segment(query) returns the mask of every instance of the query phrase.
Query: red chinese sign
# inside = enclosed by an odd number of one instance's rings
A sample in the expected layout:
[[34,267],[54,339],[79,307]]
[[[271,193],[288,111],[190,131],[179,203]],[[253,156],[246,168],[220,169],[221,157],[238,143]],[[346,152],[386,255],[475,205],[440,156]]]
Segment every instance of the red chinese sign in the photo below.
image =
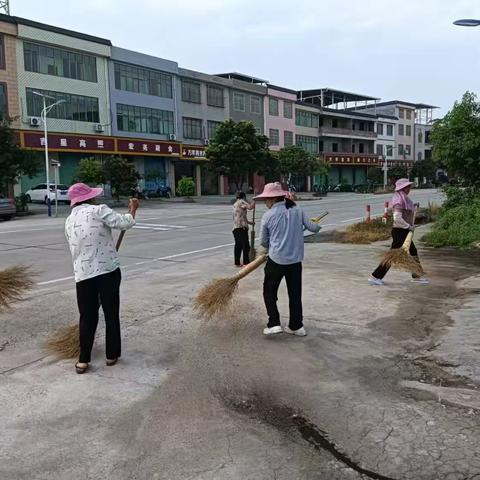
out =
[[[113,138],[109,137],[101,137],[54,134],[48,134],[48,149],[55,151],[74,151],[115,152],[115,143]],[[23,147],[37,149],[45,147],[45,138],[42,133],[32,132],[23,132]]]
[[118,138],[117,143],[118,152],[120,153],[143,154],[141,155],[150,154],[156,155],[179,156],[180,154],[180,143],[156,142],[139,140],[119,139]]
[[182,148],[182,157],[188,159],[206,159],[205,152],[205,148],[201,146],[193,146],[183,145]]

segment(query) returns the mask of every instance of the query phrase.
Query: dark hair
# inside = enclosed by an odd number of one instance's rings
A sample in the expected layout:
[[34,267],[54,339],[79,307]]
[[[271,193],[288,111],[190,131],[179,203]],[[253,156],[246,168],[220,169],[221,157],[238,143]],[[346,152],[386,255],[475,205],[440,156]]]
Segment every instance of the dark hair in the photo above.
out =
[[297,205],[296,204],[293,200],[292,200],[288,198],[285,198],[285,205],[287,209],[289,209]]
[[244,199],[246,198],[246,194],[242,191],[237,191],[236,196],[237,199]]

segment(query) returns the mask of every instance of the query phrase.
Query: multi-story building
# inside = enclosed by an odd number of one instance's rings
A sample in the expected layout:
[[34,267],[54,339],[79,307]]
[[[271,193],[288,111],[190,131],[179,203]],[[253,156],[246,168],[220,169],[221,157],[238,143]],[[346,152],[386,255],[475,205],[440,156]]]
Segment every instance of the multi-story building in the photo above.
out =
[[395,140],[398,121],[398,117],[380,113],[377,116],[377,122],[376,127],[377,133],[376,154],[391,162],[395,159],[396,151],[396,142]]
[[438,107],[424,104],[416,104],[415,125],[415,136],[414,140],[415,160],[417,161],[432,159],[432,146],[430,137],[433,121],[433,110]]
[[297,99],[296,91],[281,87],[275,86],[269,84],[267,88],[267,95],[264,100],[265,122],[265,133],[269,138],[270,144],[270,148],[275,151],[286,146],[290,146],[295,144],[295,133],[296,129],[295,124],[296,120],[295,107],[296,97]]

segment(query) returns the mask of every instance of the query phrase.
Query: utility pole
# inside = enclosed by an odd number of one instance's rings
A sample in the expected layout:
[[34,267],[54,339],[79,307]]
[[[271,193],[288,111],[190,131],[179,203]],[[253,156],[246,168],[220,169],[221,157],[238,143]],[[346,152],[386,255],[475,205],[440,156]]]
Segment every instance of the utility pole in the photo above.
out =
[[10,15],[10,4],[9,0],[0,0],[0,13],[3,13],[7,15]]

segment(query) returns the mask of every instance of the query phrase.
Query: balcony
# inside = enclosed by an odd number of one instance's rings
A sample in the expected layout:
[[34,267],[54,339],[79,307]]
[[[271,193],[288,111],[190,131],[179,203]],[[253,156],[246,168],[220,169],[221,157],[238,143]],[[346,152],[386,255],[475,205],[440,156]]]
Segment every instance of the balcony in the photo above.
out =
[[377,166],[381,163],[378,155],[370,154],[362,154],[335,152],[333,153],[322,153],[321,155],[324,161],[332,165],[339,165],[352,166],[356,165],[361,166]]
[[324,127],[320,127],[319,132],[320,136],[338,137],[347,138],[352,138],[371,139],[373,140],[377,138],[377,134],[373,131],[357,130],[342,128]]

